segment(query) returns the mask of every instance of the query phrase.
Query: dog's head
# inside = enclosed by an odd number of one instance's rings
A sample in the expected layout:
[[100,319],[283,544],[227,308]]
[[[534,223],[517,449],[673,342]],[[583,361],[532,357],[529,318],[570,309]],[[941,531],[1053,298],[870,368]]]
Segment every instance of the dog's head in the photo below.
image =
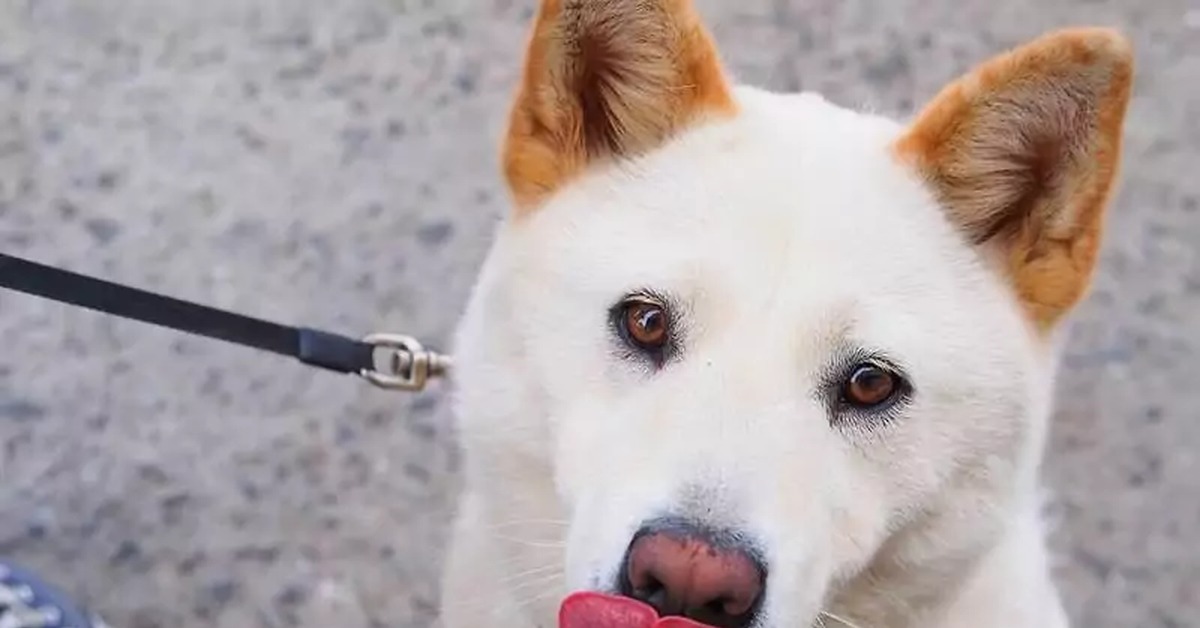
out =
[[544,0],[536,19],[502,157],[516,207],[490,255],[460,336],[464,437],[482,475],[514,492],[512,522],[533,511],[519,483],[550,483],[569,525],[563,558],[569,588],[619,591],[718,626],[805,625],[850,587],[872,586],[923,561],[949,568],[983,551],[1033,495],[1051,389],[1052,343],[1061,320],[1086,292],[1118,163],[1131,77],[1131,53],[1121,36],[1099,28],[1057,32],[990,61],[949,85],[907,124],[840,108],[815,95],[782,95],[731,84],[697,15],[687,0]]

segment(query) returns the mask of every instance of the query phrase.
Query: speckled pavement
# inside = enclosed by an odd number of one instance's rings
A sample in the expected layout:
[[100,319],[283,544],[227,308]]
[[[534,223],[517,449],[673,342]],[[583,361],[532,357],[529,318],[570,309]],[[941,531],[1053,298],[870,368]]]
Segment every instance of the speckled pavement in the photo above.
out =
[[[353,333],[408,330],[444,347],[505,199],[496,171],[496,148],[534,0],[0,0],[0,249],[250,314]],[[442,388],[416,397],[389,393],[275,357],[6,293],[0,306],[0,554],[35,568],[104,613],[118,627],[429,627],[437,601],[436,572],[455,486],[456,459]],[[1200,5],[1194,0],[810,0],[700,0],[732,68],[742,80],[781,89],[816,89],[840,103],[905,114],[973,62],[1053,26],[1084,22],[1121,26],[1135,39],[1140,69],[1128,129],[1127,167],[1095,293],[1075,320],[1048,466],[1060,526],[1054,537],[1070,612],[1080,627],[1200,627],[1200,254]]]

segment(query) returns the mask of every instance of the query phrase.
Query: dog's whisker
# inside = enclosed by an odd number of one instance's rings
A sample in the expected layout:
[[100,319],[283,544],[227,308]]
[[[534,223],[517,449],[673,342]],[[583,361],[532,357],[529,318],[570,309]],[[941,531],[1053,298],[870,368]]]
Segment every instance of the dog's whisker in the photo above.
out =
[[531,576],[506,583],[506,588],[511,591],[518,591],[550,585],[562,579],[564,574],[560,571],[552,573]]
[[516,602],[519,607],[527,607],[531,605],[544,600],[549,597],[556,595],[561,595],[563,592],[556,588],[553,588],[549,590],[528,598],[520,599]]
[[511,554],[505,554],[492,563],[495,567],[496,573],[509,573],[515,570],[534,568],[540,568],[541,565],[554,565],[559,568],[563,567],[560,560],[554,559],[549,559],[543,554],[547,553],[535,551],[531,553],[541,556],[530,556],[529,553],[523,552]]
[[510,543],[514,543],[526,547],[535,547],[558,548],[565,547],[566,542],[562,535],[547,534],[539,535],[520,535],[520,536],[505,534],[501,532],[490,531],[490,535],[493,539]]
[[[522,599],[530,600],[544,596],[546,592],[537,593],[545,588],[550,594],[561,589],[563,574],[556,573],[528,579],[524,581],[504,585],[506,592],[511,595],[518,606],[523,606]],[[523,598],[523,594],[533,594]]]
[[499,580],[499,583],[506,584],[523,581],[524,579],[545,574],[561,575],[561,566],[557,565],[544,565],[542,566],[511,574]]
[[[535,590],[540,587],[550,587],[553,594],[559,587],[552,586],[563,577],[563,573],[553,573],[541,577],[531,578],[523,582],[507,583],[504,588],[507,592],[516,593],[523,591]],[[495,598],[488,596],[481,596],[474,598],[468,598],[464,600],[455,602],[455,604],[465,609],[472,609],[487,604],[495,604]],[[516,604],[520,605],[520,600],[516,600]]]
[[863,628],[863,627],[844,617],[828,611],[820,611],[818,619],[823,616],[838,622],[849,628]]
[[563,541],[552,541],[548,540],[544,541],[525,539],[499,534],[492,534],[493,538],[503,541],[518,544],[527,547],[539,548],[558,549],[565,548],[567,544]]
[[[519,608],[523,608],[529,605],[536,603],[556,594],[562,594],[557,590],[552,589],[543,593],[527,598],[514,600],[513,604]],[[493,619],[506,609],[500,607],[492,608],[489,614]]]
[[484,527],[483,529],[494,531],[496,530],[522,526],[537,526],[541,525],[550,526],[568,527],[571,523],[565,520],[545,519],[526,519],[524,520],[516,520],[499,523]]

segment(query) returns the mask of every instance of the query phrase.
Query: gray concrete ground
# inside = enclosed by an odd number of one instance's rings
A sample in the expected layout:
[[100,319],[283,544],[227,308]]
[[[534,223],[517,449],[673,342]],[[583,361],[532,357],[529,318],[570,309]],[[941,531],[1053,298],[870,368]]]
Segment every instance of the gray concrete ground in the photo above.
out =
[[[0,0],[0,249],[256,315],[357,333],[379,329],[412,331],[444,346],[504,200],[494,156],[533,0]],[[125,627],[427,626],[438,596],[434,578],[457,465],[442,394],[394,395],[277,358],[11,294],[0,294],[0,553],[41,570]],[[1061,384],[1061,406],[1047,466],[1062,523],[1054,538],[1071,613],[1082,627],[1200,627],[1200,255],[1200,5],[1193,0],[701,0],[731,66],[743,80],[782,89],[817,89],[842,103],[905,113],[976,60],[1052,26],[1081,22],[1119,25],[1135,38],[1141,69],[1129,124],[1127,169],[1095,294],[1077,318]]]

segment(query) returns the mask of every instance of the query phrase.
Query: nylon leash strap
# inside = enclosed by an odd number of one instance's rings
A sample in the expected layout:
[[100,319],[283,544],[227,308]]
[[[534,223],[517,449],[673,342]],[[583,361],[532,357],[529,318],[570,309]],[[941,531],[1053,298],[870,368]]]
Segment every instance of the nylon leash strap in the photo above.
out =
[[[429,379],[445,375],[450,365],[449,357],[426,350],[415,338],[400,334],[373,334],[361,339],[310,328],[289,326],[174,298],[0,253],[0,287],[92,310],[209,338],[246,346],[294,358],[307,365],[346,374],[355,374],[382,388],[411,391],[423,390]],[[381,368],[380,353],[387,355],[386,365]]]

